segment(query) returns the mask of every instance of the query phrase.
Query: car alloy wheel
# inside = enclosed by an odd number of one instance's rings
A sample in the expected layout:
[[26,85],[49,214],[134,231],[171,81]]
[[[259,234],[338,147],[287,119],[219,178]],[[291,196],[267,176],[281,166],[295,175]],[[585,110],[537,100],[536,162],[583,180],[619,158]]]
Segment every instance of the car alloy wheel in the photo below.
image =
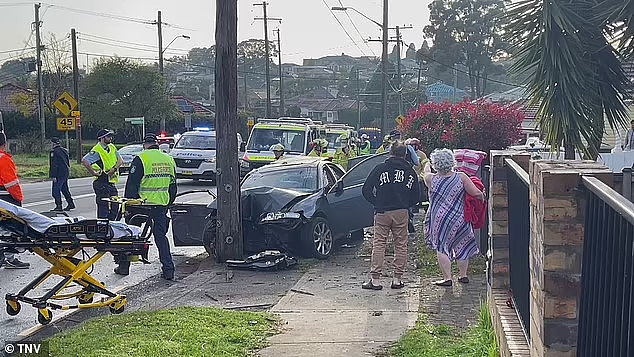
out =
[[332,233],[327,223],[324,219],[320,219],[313,227],[313,241],[315,252],[318,257],[327,257],[331,252],[333,246],[333,242]]

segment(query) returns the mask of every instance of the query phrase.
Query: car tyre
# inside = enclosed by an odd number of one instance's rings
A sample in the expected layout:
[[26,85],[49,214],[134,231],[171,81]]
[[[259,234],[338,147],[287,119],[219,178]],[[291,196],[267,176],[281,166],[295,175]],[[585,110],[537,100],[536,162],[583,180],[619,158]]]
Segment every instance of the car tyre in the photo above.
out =
[[332,253],[334,246],[334,242],[333,235],[327,220],[325,218],[317,216],[312,219],[305,227],[302,236],[306,252],[311,256],[318,259],[327,259]]
[[212,217],[205,220],[205,223],[203,231],[203,245],[205,249],[209,256],[213,258],[217,257],[216,240],[216,227],[217,229],[216,217]]

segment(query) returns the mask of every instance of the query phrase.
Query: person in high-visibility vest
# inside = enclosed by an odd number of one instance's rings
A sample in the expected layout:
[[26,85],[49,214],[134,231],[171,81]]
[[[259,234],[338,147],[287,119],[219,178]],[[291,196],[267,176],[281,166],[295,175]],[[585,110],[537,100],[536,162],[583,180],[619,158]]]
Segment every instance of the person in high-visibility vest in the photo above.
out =
[[281,144],[276,144],[272,146],[271,147],[271,151],[273,151],[275,158],[276,161],[283,158],[283,157],[285,150],[284,146]]
[[[174,202],[177,193],[176,176],[176,167],[172,157],[160,151],[156,134],[148,133],[144,139],[144,151],[134,158],[131,164],[130,171],[126,184],[124,197],[134,199],[140,198],[145,200],[145,204],[153,205],[150,215],[153,223],[152,232],[154,240],[159,252],[159,257],[162,267],[162,278],[169,280],[174,280],[174,265],[170,251],[170,247],[166,235],[168,230],[169,220],[167,216],[168,207]],[[118,259],[119,266],[115,269],[115,273],[122,275],[128,275],[130,262],[126,259]]]
[[376,154],[380,154],[390,150],[391,144],[391,139],[389,135],[385,135],[383,139],[383,142],[381,146],[377,149]]
[[107,129],[100,129],[97,134],[98,143],[82,158],[82,163],[94,178],[93,187],[96,196],[97,214],[97,218],[104,219],[115,220],[118,213],[118,205],[103,201],[103,198],[109,198],[114,196],[118,196],[118,191],[115,185],[119,182],[119,168],[123,164],[123,160],[113,143],[114,133]]
[[371,144],[369,140],[369,136],[367,134],[363,134],[361,137],[361,142],[359,146],[359,155],[361,156],[366,155],[370,155],[371,153]]
[[[18,178],[16,166],[10,154],[6,152],[7,140],[5,134],[0,131],[0,199],[17,206],[22,206],[23,194]],[[19,252],[13,248],[0,249],[0,266],[4,266],[7,269],[28,269],[31,264],[21,261],[14,256]]]
[[327,140],[320,138],[313,140],[312,145],[313,143],[313,148],[309,154],[306,156],[315,157],[320,157],[325,156],[327,151],[328,147],[329,144]]
[[349,139],[348,135],[344,133],[340,135],[339,140],[341,145],[336,151],[333,157],[333,163],[340,165],[344,170],[348,170],[349,162],[351,158],[355,157],[354,153],[349,144]]

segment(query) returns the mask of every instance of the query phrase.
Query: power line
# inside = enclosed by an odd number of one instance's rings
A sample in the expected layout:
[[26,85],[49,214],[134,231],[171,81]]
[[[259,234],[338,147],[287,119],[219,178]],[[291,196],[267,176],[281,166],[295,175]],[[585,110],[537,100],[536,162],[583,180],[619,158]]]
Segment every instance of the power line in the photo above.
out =
[[[27,48],[23,49],[18,49],[6,50],[0,51],[0,54],[4,54],[14,52],[23,51]],[[35,47],[30,47],[27,49],[35,49]]]
[[[118,43],[122,43],[130,45],[139,46],[149,48],[153,50],[151,51],[156,51],[158,50],[158,46],[140,43],[121,40],[89,34],[84,32],[78,32],[78,34],[91,38],[94,38],[107,41]],[[176,51],[189,52],[190,50],[188,49],[170,48],[170,51]]]
[[[376,54],[366,41],[365,41],[363,36],[354,22],[350,15],[348,11],[344,11],[347,17],[354,28],[359,35],[362,40],[366,46],[371,52],[375,57],[376,55]],[[342,2],[341,0],[338,0],[341,7],[343,8],[345,7]]]
[[58,9],[76,13],[81,14],[94,16],[124,21],[150,25],[153,24],[153,20],[149,20],[145,19],[126,16],[111,14],[102,12],[98,12],[87,10],[78,9],[70,7],[54,4],[46,3],[42,3],[49,6],[54,9]]
[[[79,37],[81,40],[89,42],[94,43],[110,46],[114,47],[130,49],[138,51],[149,52],[153,53],[158,51],[154,49],[135,47],[123,45],[115,44],[92,39],[83,37]],[[176,55],[183,55],[183,53],[180,53],[168,51],[167,53],[173,54]]]
[[355,45],[361,52],[364,56],[366,54],[365,53],[352,37],[347,30],[343,25],[334,12],[331,7],[327,4],[326,0],[322,0],[324,4],[328,9],[335,19],[339,25],[343,30],[348,37]]
[[[461,73],[465,74],[470,75],[470,73],[466,71],[459,69],[458,68],[438,61],[430,57],[420,53],[421,57],[422,57],[446,67]],[[492,79],[473,74],[473,76],[479,79],[484,79],[491,82],[505,85],[520,88],[526,88],[525,86],[509,83]]]

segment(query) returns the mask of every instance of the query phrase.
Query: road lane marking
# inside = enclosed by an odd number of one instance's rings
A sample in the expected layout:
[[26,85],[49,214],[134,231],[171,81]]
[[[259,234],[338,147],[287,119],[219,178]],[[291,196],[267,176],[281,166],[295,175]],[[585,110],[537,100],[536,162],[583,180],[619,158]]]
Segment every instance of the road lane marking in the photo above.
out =
[[[58,314],[53,314],[53,319],[49,324],[45,325],[38,324],[27,329],[23,331],[18,334],[19,337],[28,337],[33,335],[38,332],[43,328],[61,320],[62,319],[79,311],[85,309],[72,309],[68,310],[63,310]],[[117,294],[127,286],[123,285],[118,287],[110,291]],[[95,294],[95,300],[99,296],[106,296],[99,294]],[[56,309],[51,311],[57,311]]]
[[[52,198],[51,200],[47,200],[34,202],[26,204],[25,203],[22,207],[26,208],[31,207],[45,205],[47,205],[55,202]],[[96,195],[93,193],[90,194],[86,194],[73,197],[73,200],[81,199],[90,197],[94,197]]]

